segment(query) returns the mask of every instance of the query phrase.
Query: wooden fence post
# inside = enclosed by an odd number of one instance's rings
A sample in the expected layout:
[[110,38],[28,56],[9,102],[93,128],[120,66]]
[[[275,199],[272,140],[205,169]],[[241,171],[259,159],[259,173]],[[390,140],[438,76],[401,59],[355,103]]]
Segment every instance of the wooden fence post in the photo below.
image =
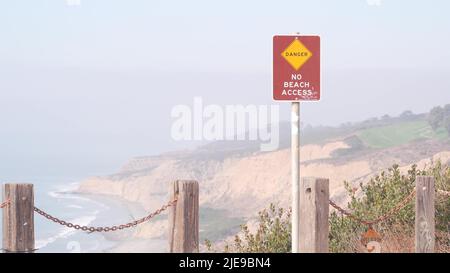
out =
[[199,185],[197,181],[193,181],[177,180],[171,186],[171,198],[177,198],[177,201],[175,205],[169,208],[169,252],[174,253],[195,253],[199,252]]
[[329,230],[329,179],[308,177],[302,179],[300,187],[300,198],[299,229],[299,247],[300,253],[329,253],[329,248],[328,242]]
[[34,199],[33,184],[5,184],[3,191],[3,201],[10,200],[10,203],[3,210],[3,248],[4,252],[33,252],[35,249],[34,224]]
[[416,176],[416,203],[415,208],[416,212],[415,223],[415,249],[416,253],[433,253],[435,246],[435,206],[434,204],[435,194],[434,177],[428,176]]

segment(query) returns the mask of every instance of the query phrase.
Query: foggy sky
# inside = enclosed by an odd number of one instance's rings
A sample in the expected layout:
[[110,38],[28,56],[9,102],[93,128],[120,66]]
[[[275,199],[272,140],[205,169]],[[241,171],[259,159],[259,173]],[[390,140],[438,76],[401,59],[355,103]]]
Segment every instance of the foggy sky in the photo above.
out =
[[[446,14],[450,7],[446,1],[382,1],[380,6],[369,5],[365,0],[339,1],[140,1],[81,0],[81,6],[68,6],[64,0],[17,0],[0,2],[0,180],[25,179],[32,176],[81,176],[111,173],[131,157],[193,147],[196,143],[172,141],[170,137],[170,109],[177,104],[192,105],[194,96],[202,96],[205,104],[271,104],[271,35],[297,32],[322,35],[323,101],[302,104],[302,122],[313,124],[333,125],[385,114],[396,115],[407,109],[418,113],[428,111],[432,106],[450,103],[450,20]],[[282,119],[288,119],[289,103],[280,103]]]

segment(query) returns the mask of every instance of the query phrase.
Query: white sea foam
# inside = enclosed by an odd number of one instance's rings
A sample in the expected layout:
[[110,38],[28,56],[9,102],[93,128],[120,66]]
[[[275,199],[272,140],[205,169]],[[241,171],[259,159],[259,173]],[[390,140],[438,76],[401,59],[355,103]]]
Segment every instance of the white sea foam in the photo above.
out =
[[[82,196],[74,194],[69,193],[77,188],[79,183],[76,182],[74,183],[65,184],[54,187],[54,190],[47,192],[48,196],[59,201],[64,199],[69,200],[70,204],[66,205],[67,208],[77,209],[81,209],[84,207],[79,204],[88,203],[97,205],[102,209],[107,209],[108,207],[103,204]],[[66,239],[68,238],[77,232],[77,230],[67,227],[63,227],[54,235],[49,237],[36,240],[36,248],[40,249],[45,247],[50,244],[53,243],[59,239]],[[92,212],[86,212],[87,216],[83,216],[70,220],[69,222],[83,226],[87,226],[95,220],[100,210],[96,210]]]
[[[72,193],[78,188],[79,182],[55,185],[51,185],[47,192],[43,192],[51,199],[52,206],[56,215],[66,221],[69,217],[69,222],[80,225],[89,226],[96,220],[98,215],[102,215],[107,211],[111,210],[111,206],[91,198],[86,195]],[[77,230],[65,227],[61,227],[55,226],[53,230],[39,234],[36,242],[36,248],[41,249],[46,248],[42,251],[53,251],[56,246],[60,247],[61,243],[67,242],[66,250],[72,251],[78,251],[77,248],[69,244],[71,242],[76,242],[84,247],[83,252],[97,252],[102,246],[99,240],[104,240],[103,237],[98,238],[94,235],[89,242],[84,242],[81,236]]]
[[78,182],[74,182],[66,185],[60,185],[55,189],[57,190],[49,191],[47,194],[51,197],[57,199],[71,199],[86,202],[90,202],[88,203],[94,204],[104,209],[108,209],[110,208],[106,205],[100,202],[95,201],[86,197],[82,196],[78,194],[71,194],[69,193],[77,189],[79,184]]
[[72,205],[67,205],[67,208],[69,208],[82,209],[83,207],[79,205],[71,204]]
[[[63,239],[67,238],[77,232],[75,229],[67,228],[69,227],[65,227],[61,229],[59,233],[53,236],[44,239],[40,239],[36,240],[36,248],[39,249],[44,247],[54,242],[59,239]],[[96,219],[96,215],[97,215],[99,211],[95,211],[92,216],[86,216],[77,218],[70,221],[69,222],[83,226],[89,225],[91,223]]]

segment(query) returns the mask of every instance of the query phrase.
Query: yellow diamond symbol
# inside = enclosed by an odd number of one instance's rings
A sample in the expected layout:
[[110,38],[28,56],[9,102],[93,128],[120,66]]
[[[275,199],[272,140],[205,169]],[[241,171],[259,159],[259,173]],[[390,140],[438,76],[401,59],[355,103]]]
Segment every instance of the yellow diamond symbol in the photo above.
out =
[[297,39],[295,39],[282,53],[283,58],[296,70],[298,70],[312,57],[312,53]]

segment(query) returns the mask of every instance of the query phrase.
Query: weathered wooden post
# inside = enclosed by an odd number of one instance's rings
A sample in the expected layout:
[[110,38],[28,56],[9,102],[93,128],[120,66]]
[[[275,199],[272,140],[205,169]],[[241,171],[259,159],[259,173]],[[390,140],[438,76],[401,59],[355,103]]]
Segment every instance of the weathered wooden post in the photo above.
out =
[[34,199],[33,184],[5,184],[3,191],[3,201],[10,200],[9,204],[3,209],[3,248],[4,252],[33,252],[35,249],[34,224]]
[[308,177],[302,179],[300,189],[300,203],[299,226],[299,251],[302,253],[328,253],[329,249],[328,241],[329,231],[329,179]]
[[171,198],[177,198],[177,201],[175,205],[169,208],[169,252],[174,253],[194,253],[199,252],[199,185],[197,181],[177,180],[171,186]]
[[433,253],[435,246],[435,206],[434,204],[435,194],[434,177],[428,176],[416,176],[416,203],[415,208],[416,212],[415,223],[415,249],[416,253]]

